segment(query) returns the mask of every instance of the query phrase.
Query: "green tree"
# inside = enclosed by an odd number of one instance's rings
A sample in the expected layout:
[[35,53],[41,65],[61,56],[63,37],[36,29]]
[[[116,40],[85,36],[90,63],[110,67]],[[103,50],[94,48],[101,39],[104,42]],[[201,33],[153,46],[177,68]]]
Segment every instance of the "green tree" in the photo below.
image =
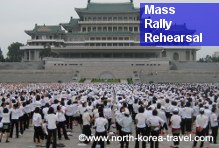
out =
[[18,42],[14,43],[13,43],[8,47],[7,60],[9,62],[21,62],[23,54],[23,53],[20,49],[21,46],[23,46],[23,44]]
[[215,57],[208,55],[204,58],[200,58],[199,61],[200,62],[204,62],[208,63],[213,62],[219,62],[219,57]]
[[2,50],[1,49],[0,47],[0,62],[4,62],[5,61]]

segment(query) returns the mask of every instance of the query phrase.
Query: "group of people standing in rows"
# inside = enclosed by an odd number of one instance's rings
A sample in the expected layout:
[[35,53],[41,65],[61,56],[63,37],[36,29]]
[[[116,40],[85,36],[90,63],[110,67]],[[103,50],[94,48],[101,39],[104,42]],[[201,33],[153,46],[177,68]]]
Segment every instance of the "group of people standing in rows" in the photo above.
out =
[[[105,137],[110,138],[110,134],[124,137],[128,135],[143,136],[152,136],[156,137],[171,134],[175,136],[194,134],[199,137],[209,135],[213,136],[213,141],[209,142],[216,144],[218,128],[219,85],[215,84],[139,84],[132,85],[124,84],[86,84],[65,83],[61,84],[26,84],[12,87],[8,85],[2,85],[1,95],[0,120],[0,141],[2,141],[3,133],[6,138],[6,142],[9,142],[9,138],[13,138],[13,130],[15,126],[15,135],[18,139],[31,124],[34,126],[34,133],[33,140],[37,145],[41,145],[46,138],[46,147],[49,148],[52,142],[53,148],[57,148],[57,137],[61,141],[63,136],[65,140],[70,140],[67,130],[74,134],[73,126],[81,126],[81,133],[88,137],[94,134],[97,137]],[[142,147],[145,148],[148,142],[151,148],[159,148],[159,140],[140,141],[135,140],[135,148],[139,148],[141,143]],[[97,141],[90,141],[87,139],[82,143],[87,144],[92,142],[91,147],[94,148],[98,147],[105,148],[105,141],[101,140]],[[126,138],[119,142],[121,148],[129,148],[129,139]],[[180,141],[179,138],[173,142],[172,147],[179,148]],[[194,140],[193,147],[197,147],[197,141]],[[204,147],[204,141],[202,141],[200,147]],[[110,144],[109,138],[106,143]]]

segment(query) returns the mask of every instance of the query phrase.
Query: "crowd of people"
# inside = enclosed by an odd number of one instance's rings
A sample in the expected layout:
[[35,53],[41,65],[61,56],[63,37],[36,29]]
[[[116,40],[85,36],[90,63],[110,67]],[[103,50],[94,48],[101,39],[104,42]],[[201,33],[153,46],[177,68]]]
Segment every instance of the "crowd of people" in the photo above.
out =
[[[74,127],[81,127],[81,133],[87,136],[95,135],[96,136],[108,136],[114,134],[118,136],[124,136],[131,135],[153,136],[157,137],[160,135],[170,134],[176,136],[194,134],[197,136],[205,136],[209,135],[213,136],[213,144],[217,144],[217,138],[219,118],[218,114],[219,100],[219,84],[100,84],[58,83],[41,83],[37,84],[0,84],[0,143],[5,138],[6,143],[14,139],[13,137],[19,138],[30,126],[34,128],[33,141],[38,145],[42,145],[46,139],[46,147],[49,148],[51,144],[53,148],[57,148],[57,137],[60,141],[63,136],[65,140],[70,140],[67,131],[71,131],[74,135]],[[159,148],[159,141],[155,140],[145,141],[141,141],[135,140],[134,148],[139,148],[141,142],[142,148],[149,144],[151,148]],[[82,143],[89,144],[93,148],[99,147],[104,148],[106,143],[110,145],[110,140],[90,141],[87,139]],[[129,148],[129,140],[126,138],[119,142],[121,148]],[[179,148],[180,139],[174,141],[172,147]],[[193,147],[197,147],[197,141],[194,140]],[[201,141],[200,147],[204,147],[204,141]],[[15,137],[14,134],[14,127],[15,129]]]

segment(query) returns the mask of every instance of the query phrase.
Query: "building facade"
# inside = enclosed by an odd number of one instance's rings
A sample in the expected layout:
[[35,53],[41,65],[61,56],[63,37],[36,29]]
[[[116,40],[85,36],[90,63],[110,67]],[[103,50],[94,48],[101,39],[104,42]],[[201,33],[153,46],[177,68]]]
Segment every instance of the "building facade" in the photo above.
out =
[[[53,57],[47,58],[45,59],[46,68],[53,69],[57,69],[57,64],[60,69],[75,69],[74,64],[80,65],[82,63],[74,63],[77,61],[81,61],[84,65],[87,61],[89,63],[93,61],[107,62],[116,61],[117,65],[122,61],[133,68],[138,64],[150,65],[152,61],[163,63],[167,63],[170,61],[196,61],[196,52],[199,48],[191,47],[146,47],[140,46],[140,8],[135,8],[132,0],[126,3],[94,3],[89,0],[86,8],[76,8],[75,10],[80,18],[74,18],[72,17],[68,23],[62,23],[56,26],[38,25],[36,23],[34,30],[24,31],[32,38],[27,41],[27,45],[21,48],[24,52],[23,61],[40,61],[44,58],[43,54],[45,50],[49,50],[50,52],[54,53]],[[178,26],[179,29],[187,29],[185,25]],[[66,65],[62,68],[60,68],[61,64]],[[132,69],[130,73],[134,71]]]

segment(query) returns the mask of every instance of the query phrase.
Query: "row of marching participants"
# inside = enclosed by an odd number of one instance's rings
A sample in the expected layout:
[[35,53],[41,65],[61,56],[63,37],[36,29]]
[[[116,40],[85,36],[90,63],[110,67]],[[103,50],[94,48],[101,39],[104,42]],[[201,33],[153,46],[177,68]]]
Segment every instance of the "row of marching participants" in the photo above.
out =
[[[214,139],[210,139],[210,143],[217,144],[218,126],[219,118],[216,104],[209,103],[202,103],[196,104],[192,106],[190,99],[180,102],[172,101],[171,103],[169,99],[166,99],[162,106],[156,99],[153,99],[145,105],[145,102],[137,99],[134,100],[133,104],[129,104],[127,101],[123,102],[124,101],[119,101],[118,105],[118,109],[116,113],[116,124],[117,130],[120,135],[124,135],[124,127],[123,114],[127,109],[134,122],[136,130],[136,138],[138,135],[147,136],[160,136],[158,135],[164,136],[165,132],[169,135],[168,126],[173,136],[187,135],[194,134],[198,137],[211,135]],[[149,141],[151,148],[159,148],[159,141]],[[179,139],[174,141],[171,147],[178,148],[180,143]],[[139,148],[139,142],[137,139],[135,142],[135,148]],[[147,142],[143,141],[142,143],[142,147],[146,147]],[[196,147],[198,141],[194,140],[193,147]],[[204,141],[201,141],[200,147],[204,147]],[[130,128],[129,132],[125,132],[125,135],[132,133]],[[128,145],[128,141],[126,141],[126,145]],[[124,145],[120,146],[123,147]]]

